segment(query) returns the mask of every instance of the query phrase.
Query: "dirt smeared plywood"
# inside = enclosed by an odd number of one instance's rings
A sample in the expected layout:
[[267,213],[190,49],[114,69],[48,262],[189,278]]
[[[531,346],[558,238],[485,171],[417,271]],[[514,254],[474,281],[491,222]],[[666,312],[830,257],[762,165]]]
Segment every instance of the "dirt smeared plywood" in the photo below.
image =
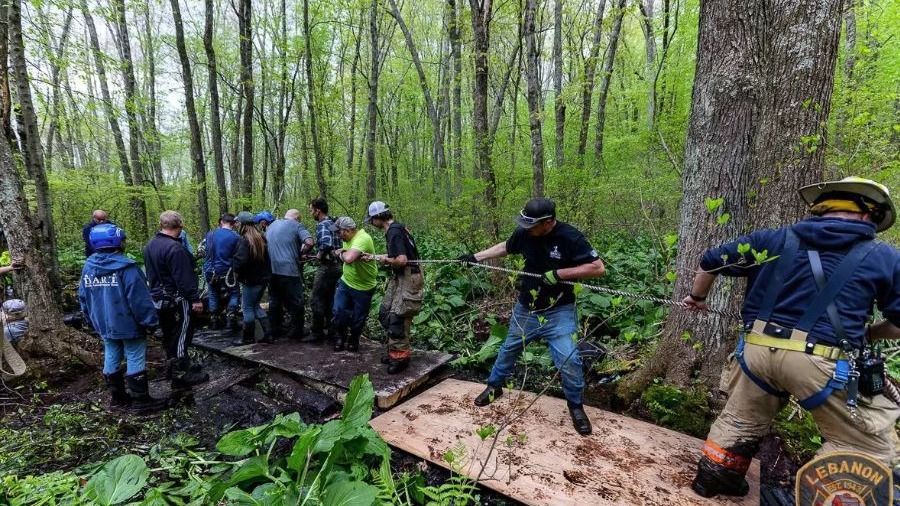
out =
[[[537,399],[529,410],[524,410],[536,397],[533,393],[508,391],[491,405],[480,409],[471,403],[484,385],[456,380],[445,381],[372,420],[371,425],[391,445],[448,468],[443,456],[451,450],[462,463],[461,472],[472,478],[479,477],[483,485],[529,505],[667,505],[759,504],[759,463],[755,459],[747,476],[752,490],[746,498],[702,499],[689,489],[702,444],[701,440],[651,424],[594,408],[585,407],[594,425],[594,433],[587,437],[579,436],[573,429],[564,400],[546,396]],[[481,441],[475,430],[490,425],[499,429],[515,413],[524,413],[500,433],[492,450],[493,436]]]
[[245,346],[231,346],[232,334],[210,331],[201,331],[195,336],[194,343],[199,347],[290,373],[306,385],[336,398],[342,402],[352,380],[357,375],[368,373],[375,389],[377,406],[382,409],[391,408],[411,393],[413,389],[422,384],[439,368],[451,360],[451,355],[439,352],[413,350],[410,366],[404,371],[395,375],[388,375],[385,367],[380,360],[385,351],[384,345],[362,338],[359,353],[334,352],[329,344],[302,343],[284,339],[272,344],[259,343]]

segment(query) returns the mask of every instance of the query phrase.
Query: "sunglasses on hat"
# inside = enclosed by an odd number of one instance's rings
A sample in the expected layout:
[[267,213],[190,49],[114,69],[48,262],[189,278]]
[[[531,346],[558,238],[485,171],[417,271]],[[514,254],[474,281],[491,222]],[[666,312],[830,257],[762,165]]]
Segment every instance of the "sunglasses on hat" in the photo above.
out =
[[548,215],[536,218],[528,216],[524,213],[524,209],[520,211],[521,222],[529,225],[533,225],[539,222],[553,217],[552,215]]

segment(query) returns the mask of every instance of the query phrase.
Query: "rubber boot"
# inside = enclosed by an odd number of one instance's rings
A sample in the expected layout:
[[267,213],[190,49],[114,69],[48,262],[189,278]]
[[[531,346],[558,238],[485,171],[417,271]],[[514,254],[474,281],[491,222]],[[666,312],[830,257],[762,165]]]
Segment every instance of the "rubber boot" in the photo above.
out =
[[333,332],[332,338],[334,351],[338,352],[345,350],[345,331],[342,329],[338,329]]
[[485,390],[474,399],[474,405],[481,407],[486,406],[502,395],[503,391],[501,387],[496,387],[488,385]]
[[325,337],[324,326],[325,328],[325,320],[323,315],[314,313],[312,317],[311,327],[309,333],[309,338],[310,342],[315,342],[317,343],[323,341]]
[[225,321],[221,313],[217,313],[211,316],[211,328],[214,330],[223,330],[225,327]]
[[404,359],[389,359],[388,363],[387,372],[389,374],[397,374],[401,372],[407,368],[410,362],[409,357]]
[[347,342],[346,347],[347,351],[355,353],[359,351],[359,342],[360,336],[357,334],[351,334]]
[[124,370],[120,369],[111,374],[104,374],[105,383],[111,395],[111,399],[110,406],[114,408],[120,408],[129,406],[131,403],[131,398],[126,390]]
[[234,346],[240,346],[252,344],[255,342],[255,322],[246,323],[245,321],[242,326],[242,331],[240,335],[230,342]]
[[130,405],[128,409],[135,414],[145,414],[159,411],[168,407],[169,403],[168,399],[159,399],[152,397],[149,393],[148,379],[145,371],[143,371],[132,375],[124,376],[130,396]]
[[291,326],[290,339],[300,342],[305,342],[307,336],[305,326],[305,316],[302,311],[298,314],[291,314]]
[[573,425],[576,430],[580,435],[585,436],[591,434],[592,428],[590,420],[584,410],[582,405],[575,405],[569,404],[569,410]]
[[706,457],[702,457],[698,465],[697,473],[692,484],[692,490],[702,497],[709,498],[717,495],[734,496],[745,496],[749,491],[749,486],[743,473],[727,468],[713,462]]
[[191,388],[192,386],[204,383],[209,380],[209,375],[197,367],[192,367],[188,357],[182,357],[175,362],[171,384],[173,390],[182,390]]
[[228,321],[228,326],[229,330],[234,331],[240,330],[242,327],[242,323],[239,317],[238,313],[236,309],[230,309],[227,314],[226,317]]
[[272,333],[271,325],[268,318],[258,318],[257,320],[259,323],[262,330],[263,334],[259,342],[269,344],[274,343],[274,339]]

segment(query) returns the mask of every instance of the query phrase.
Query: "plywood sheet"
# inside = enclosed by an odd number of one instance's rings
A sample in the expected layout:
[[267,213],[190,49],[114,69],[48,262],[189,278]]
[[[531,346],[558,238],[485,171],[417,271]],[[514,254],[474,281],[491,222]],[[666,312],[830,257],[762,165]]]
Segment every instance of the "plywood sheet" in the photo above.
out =
[[[752,490],[746,498],[702,499],[689,489],[703,443],[699,439],[647,423],[591,407],[585,407],[594,427],[594,433],[587,437],[580,436],[573,429],[564,400],[546,396],[538,398],[532,393],[508,391],[491,405],[480,409],[471,404],[484,385],[451,379],[441,383],[372,420],[371,425],[389,444],[448,468],[443,456],[450,450],[461,464],[460,471],[490,488],[528,505],[667,505],[759,504],[759,463],[755,459],[747,476]],[[490,424],[499,429],[505,425],[491,450],[492,437],[482,441],[475,431]]]
[[195,336],[194,343],[199,347],[290,373],[307,385],[343,401],[352,379],[359,374],[368,373],[376,392],[376,401],[379,408],[388,409],[410,394],[413,389],[422,384],[439,368],[451,360],[451,355],[440,352],[413,350],[410,366],[404,371],[395,375],[387,375],[385,366],[379,362],[385,350],[384,345],[362,338],[359,353],[334,352],[330,344],[312,344],[283,339],[273,344],[260,343],[243,346],[231,346],[232,334],[212,331],[201,331]]

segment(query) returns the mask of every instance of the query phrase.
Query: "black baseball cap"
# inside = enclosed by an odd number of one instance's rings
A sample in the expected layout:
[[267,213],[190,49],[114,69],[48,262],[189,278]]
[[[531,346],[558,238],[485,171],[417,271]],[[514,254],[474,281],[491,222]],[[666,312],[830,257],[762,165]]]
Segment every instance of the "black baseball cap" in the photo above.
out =
[[525,229],[530,229],[542,221],[555,218],[555,201],[545,198],[534,198],[529,200],[516,218],[516,223],[521,227]]

